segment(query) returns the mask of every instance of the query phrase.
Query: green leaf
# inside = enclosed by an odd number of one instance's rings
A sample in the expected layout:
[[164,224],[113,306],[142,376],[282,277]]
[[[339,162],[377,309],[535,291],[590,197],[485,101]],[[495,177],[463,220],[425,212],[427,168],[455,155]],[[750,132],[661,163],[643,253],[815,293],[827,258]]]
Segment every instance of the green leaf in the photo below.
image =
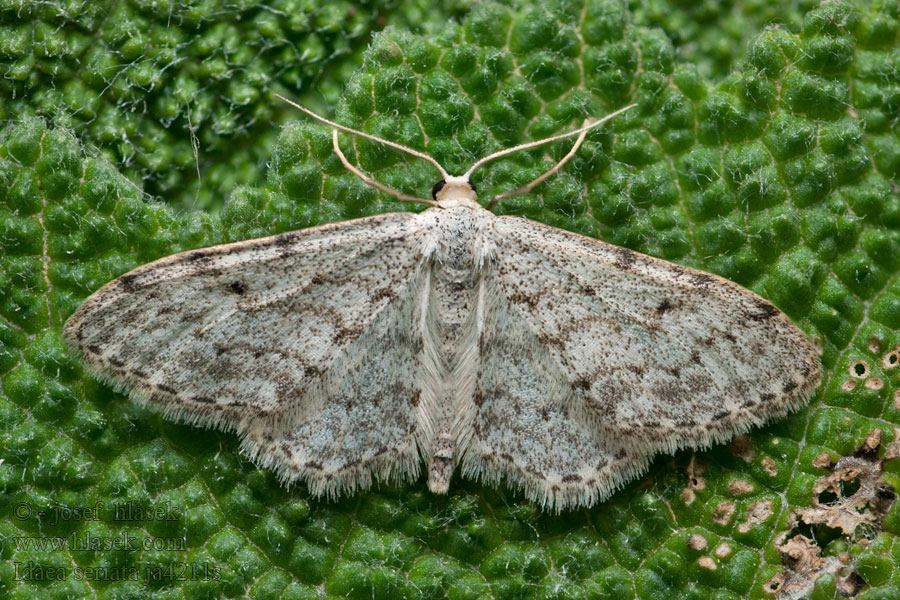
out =
[[[378,10],[346,4],[320,9],[310,2],[247,5],[110,3],[62,10],[64,5],[9,3],[0,8],[4,129],[0,141],[0,597],[501,598],[765,598],[790,591],[797,596],[889,598],[900,594],[897,429],[900,425],[900,6],[895,2],[802,4],[696,5],[593,0],[584,3],[403,5],[388,16],[395,27],[375,36],[359,62],[344,39],[376,27]],[[417,208],[381,195],[345,171],[332,152],[329,132],[270,100],[266,89],[334,99],[336,82],[346,83],[334,116],[341,122],[426,151],[456,174],[490,151],[567,130],[634,100],[639,106],[592,134],[567,166],[528,196],[501,201],[497,211],[525,216],[725,276],[769,298],[820,343],[827,377],[807,409],[723,446],[657,458],[649,472],[591,510],[546,515],[508,489],[485,488],[456,477],[448,497],[433,496],[421,481],[397,488],[383,486],[333,502],[308,497],[303,485],[287,489],[239,455],[235,436],[168,422],[86,376],[60,339],[60,326],[88,294],[133,267],[177,251],[381,212]],[[341,136],[349,158],[389,186],[426,198],[438,174],[428,165],[369,142]],[[483,200],[535,178],[569,150],[567,142],[511,156],[476,173],[474,182]],[[150,198],[158,194],[177,207],[229,192],[222,211],[181,213]],[[190,130],[203,149],[199,180]],[[335,78],[319,80],[327,58]],[[276,137],[275,118],[291,120]]]
[[439,18],[461,14],[460,8],[434,6],[434,2],[402,3],[378,0],[362,4],[347,1],[277,0],[265,3],[240,1],[141,2],[136,0],[83,2],[54,1],[43,3],[13,0],[0,5],[0,120],[19,119],[27,115],[42,115],[56,125],[75,131],[87,145],[96,145],[123,173],[149,193],[179,207],[218,210],[236,184],[261,184],[265,179],[264,165],[286,113],[266,97],[266,89],[289,93],[317,91],[307,99],[321,107],[322,94],[332,101],[338,98],[345,72],[355,68],[372,31],[388,24],[422,29]]

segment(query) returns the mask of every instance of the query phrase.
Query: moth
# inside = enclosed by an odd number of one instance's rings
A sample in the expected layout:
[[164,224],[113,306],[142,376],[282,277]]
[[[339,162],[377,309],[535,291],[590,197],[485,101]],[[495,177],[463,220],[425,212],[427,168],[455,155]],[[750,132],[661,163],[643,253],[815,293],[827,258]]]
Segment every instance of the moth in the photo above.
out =
[[[332,128],[333,148],[346,168],[370,185],[399,199],[430,204],[426,211],[390,213],[176,254],[142,266],[116,279],[89,297],[65,324],[65,336],[95,376],[174,420],[237,432],[245,452],[261,467],[274,469],[284,482],[304,481],[312,494],[333,497],[369,487],[375,481],[415,481],[424,463],[430,491],[446,494],[454,471],[492,486],[504,479],[546,509],[558,511],[597,503],[645,470],[653,455],[686,447],[702,449],[800,408],[822,379],[819,357],[802,331],[768,301],[728,280],[523,218],[496,215],[481,206],[469,179],[475,169],[501,156],[571,136],[578,136],[569,154],[531,183],[492,199],[527,193],[570,160],[590,129],[632,107],[626,107],[575,131],[500,151],[477,161],[463,176],[452,176],[429,155],[327,120],[297,106]],[[431,162],[442,176],[429,201],[383,186],[349,162],[338,145],[338,130],[371,139]]]

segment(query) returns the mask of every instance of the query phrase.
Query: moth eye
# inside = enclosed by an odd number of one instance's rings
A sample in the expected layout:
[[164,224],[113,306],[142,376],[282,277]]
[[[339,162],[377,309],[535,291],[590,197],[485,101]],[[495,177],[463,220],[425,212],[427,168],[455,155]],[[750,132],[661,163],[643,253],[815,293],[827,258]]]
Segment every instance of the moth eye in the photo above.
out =
[[443,180],[438,181],[433,187],[432,192],[432,196],[436,201],[436,196],[439,191],[446,185],[446,182]]

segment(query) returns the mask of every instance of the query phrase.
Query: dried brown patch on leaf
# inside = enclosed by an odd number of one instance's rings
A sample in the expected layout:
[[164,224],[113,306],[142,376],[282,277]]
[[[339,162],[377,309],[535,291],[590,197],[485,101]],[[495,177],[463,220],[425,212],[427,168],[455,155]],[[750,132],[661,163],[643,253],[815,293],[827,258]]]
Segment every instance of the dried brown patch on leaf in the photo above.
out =
[[846,567],[852,560],[849,554],[843,553],[838,556],[822,556],[818,545],[811,538],[797,534],[780,547],[783,563],[789,568],[786,572],[777,574],[767,585],[777,583],[777,589],[771,590],[781,600],[806,598],[820,576],[830,574],[834,577],[837,591],[841,598],[855,598],[866,586],[864,579],[853,570]]
[[881,339],[875,336],[871,336],[868,341],[867,348],[871,354],[876,354],[882,351],[883,343]]
[[764,522],[774,514],[771,500],[763,500],[752,503],[748,508],[745,520],[738,526],[739,533],[748,533],[753,526]]
[[878,377],[870,377],[864,382],[864,387],[869,390],[876,391],[880,390],[884,387],[884,383],[882,379]]
[[842,391],[849,392],[853,391],[857,385],[857,381],[852,379],[848,379],[842,383],[841,387]]
[[900,458],[900,429],[894,427],[894,437],[892,442],[886,446],[884,456],[882,460],[882,464],[895,460]]
[[783,542],[779,547],[786,571],[775,576],[766,584],[765,589],[774,594],[781,600],[802,598],[807,596],[816,580],[822,575],[829,574],[836,576],[842,565],[838,558],[832,556],[826,557],[821,555],[819,547],[811,538],[798,534]]
[[818,455],[813,459],[812,464],[815,467],[821,469],[831,469],[834,465],[835,462],[833,458],[830,454],[823,452]]
[[769,475],[774,477],[778,474],[778,470],[777,465],[773,459],[766,457],[761,460],[761,465],[764,471]]
[[869,431],[861,449],[861,451],[867,454],[877,452],[878,447],[881,445],[883,434],[882,430],[876,428]]
[[896,492],[882,477],[882,460],[878,459],[878,449],[881,444],[882,434],[880,429],[872,429],[855,455],[840,458],[833,466],[831,474],[822,478],[814,488],[813,507],[797,509],[792,518],[794,528],[802,522],[808,525],[821,524],[840,530],[842,534],[851,538],[859,534],[858,529],[865,524],[869,530],[877,531],[884,516],[896,499]]
[[718,568],[715,562],[711,557],[705,556],[698,559],[698,563],[700,567],[710,571],[714,571]]
[[706,483],[703,476],[706,471],[706,466],[696,461],[696,456],[692,456],[691,460],[687,467],[688,483],[688,489],[697,490],[702,490],[706,488]]
[[777,572],[765,583],[763,585],[763,591],[772,595],[776,595],[780,593],[783,587],[785,578],[784,572]]
[[730,545],[726,543],[721,543],[715,548],[714,554],[718,557],[723,559],[728,557],[732,553],[732,549]]
[[682,499],[686,507],[689,506],[696,500],[697,496],[696,491],[704,490],[706,486],[705,478],[703,476],[706,470],[706,466],[696,461],[696,456],[692,456],[686,468],[686,472],[688,479],[686,487],[682,491]]
[[720,502],[713,511],[711,517],[713,521],[721,525],[727,525],[730,521],[735,511],[735,504],[731,502]]
[[690,549],[697,551],[701,551],[706,549],[708,544],[706,537],[700,534],[693,534],[688,537],[687,544]]
[[886,447],[883,458],[879,458],[879,450],[882,445],[882,429],[871,429],[855,455],[841,457],[836,463],[825,453],[818,455],[813,463],[817,468],[830,468],[830,473],[819,480],[813,490],[812,507],[793,510],[786,530],[775,539],[776,546],[781,554],[785,572],[764,585],[765,589],[781,600],[791,600],[807,597],[820,576],[831,573],[835,578],[839,592],[843,597],[852,598],[866,587],[865,580],[854,570],[849,553],[836,556],[822,556],[822,546],[816,541],[822,537],[844,537],[848,543],[865,545],[881,531],[882,521],[897,499],[896,490],[882,477],[884,462],[900,456],[900,430],[895,429],[894,442]]
[[756,454],[756,449],[748,435],[738,435],[728,444],[727,448],[730,453],[748,463],[752,462]]
[[728,492],[733,496],[738,496],[752,492],[754,488],[753,484],[751,482],[744,480],[734,480],[729,482],[727,488]]

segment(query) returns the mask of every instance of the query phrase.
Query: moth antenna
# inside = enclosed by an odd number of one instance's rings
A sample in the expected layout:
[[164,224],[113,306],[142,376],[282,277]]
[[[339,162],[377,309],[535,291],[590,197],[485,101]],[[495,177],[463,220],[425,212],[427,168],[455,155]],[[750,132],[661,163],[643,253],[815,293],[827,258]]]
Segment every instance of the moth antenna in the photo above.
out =
[[338,156],[346,169],[358,177],[366,183],[387,194],[395,197],[403,201],[420,203],[424,203],[433,206],[438,206],[435,201],[416,197],[393,189],[381,183],[366,175],[354,165],[350,163],[341,150],[338,141],[338,130],[334,129],[332,133],[333,147],[335,152]]
[[494,196],[489,204],[488,209],[492,211],[497,202],[502,199],[518,195],[526,194],[549,177],[559,171],[574,155],[586,137],[589,129],[582,128],[581,132],[569,152],[558,162],[550,169],[528,183],[513,190],[505,192]]
[[597,121],[578,129],[562,134],[536,141],[522,144],[493,153],[477,161],[462,177],[467,180],[476,169],[488,162],[512,153],[549,143],[586,132],[600,125],[626,111],[638,105],[632,104],[615,111],[605,116]]
[[388,146],[425,160],[434,166],[439,172],[444,180],[448,179],[452,176],[432,157],[427,154],[406,146],[377,137],[367,133],[344,126],[320,116],[306,108],[274,92],[274,96],[307,114],[309,116],[336,129],[362,137]]

